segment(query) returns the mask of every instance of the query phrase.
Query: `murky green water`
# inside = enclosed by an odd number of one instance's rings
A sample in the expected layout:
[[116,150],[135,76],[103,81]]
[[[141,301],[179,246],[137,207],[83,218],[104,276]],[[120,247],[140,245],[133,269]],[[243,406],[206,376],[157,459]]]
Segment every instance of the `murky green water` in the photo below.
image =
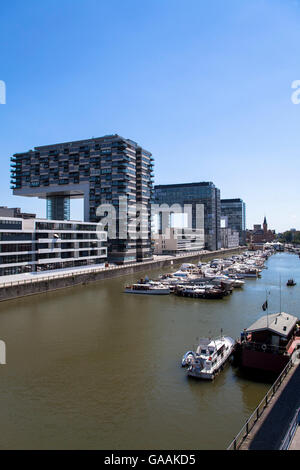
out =
[[[232,295],[221,300],[206,301],[172,296],[140,296],[121,293],[125,284],[140,275],[104,281],[94,284],[12,301],[0,304],[0,338],[6,342],[8,363],[0,368],[0,449],[225,449],[229,444],[269,388],[271,384],[251,381],[230,365],[211,383],[188,379],[180,364],[183,353],[197,343],[196,337],[220,334],[220,330],[233,337],[239,337],[241,329],[248,326],[264,313],[261,308],[267,289],[272,291],[269,300],[269,312],[279,311],[280,276],[282,310],[299,316],[300,260],[296,255],[277,254],[269,259],[261,279],[247,281],[243,290],[236,289]],[[289,277],[295,277],[298,286],[287,288],[285,284]]]

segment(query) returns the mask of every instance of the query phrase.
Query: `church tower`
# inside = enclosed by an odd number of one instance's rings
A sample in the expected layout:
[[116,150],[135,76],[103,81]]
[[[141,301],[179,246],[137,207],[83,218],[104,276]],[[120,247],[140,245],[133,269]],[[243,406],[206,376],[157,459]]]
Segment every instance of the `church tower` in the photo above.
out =
[[266,217],[265,215],[263,223],[263,227],[264,235],[267,235],[268,230],[268,226],[266,218]]

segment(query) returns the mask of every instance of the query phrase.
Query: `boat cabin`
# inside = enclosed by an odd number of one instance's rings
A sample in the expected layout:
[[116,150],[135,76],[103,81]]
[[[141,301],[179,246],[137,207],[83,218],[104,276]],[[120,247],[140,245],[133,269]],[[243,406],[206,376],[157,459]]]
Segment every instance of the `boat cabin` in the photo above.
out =
[[126,286],[126,289],[136,290],[137,291],[141,290],[142,291],[151,290],[153,287],[154,286],[150,283],[137,283],[135,284],[131,284],[133,285]]
[[287,313],[282,312],[280,313],[270,314],[262,317],[252,324],[249,328],[245,329],[241,336],[242,342],[249,344],[256,345],[265,350],[270,350],[278,352],[285,352],[288,348],[289,343],[293,340],[294,336],[299,332],[299,328],[297,324],[299,318]]
[[215,354],[220,355],[224,352],[225,348],[225,344],[221,341],[217,339],[218,340],[203,339],[205,340],[200,341],[199,345],[197,349],[197,354],[201,355],[202,356],[212,356]]

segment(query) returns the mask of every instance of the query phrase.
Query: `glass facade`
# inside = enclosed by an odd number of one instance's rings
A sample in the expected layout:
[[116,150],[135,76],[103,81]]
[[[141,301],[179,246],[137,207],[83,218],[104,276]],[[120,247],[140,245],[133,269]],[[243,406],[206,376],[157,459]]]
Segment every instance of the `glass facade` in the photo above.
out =
[[240,245],[245,245],[246,241],[246,207],[244,202],[240,199],[221,199],[221,213],[222,217],[227,217],[227,225],[229,229],[239,232],[239,241]]
[[66,196],[53,196],[51,197],[47,197],[47,219],[58,220],[70,220],[70,197]]
[[191,229],[199,228],[196,224],[196,204],[204,204],[204,222],[205,248],[211,250],[216,250],[221,247],[220,230],[220,219],[221,215],[220,196],[220,190],[211,182],[201,182],[199,183],[194,183],[167,185],[159,185],[154,187],[154,202],[157,204],[167,204],[170,206],[174,204],[179,204],[183,209],[185,204],[190,204],[192,207],[192,216]]

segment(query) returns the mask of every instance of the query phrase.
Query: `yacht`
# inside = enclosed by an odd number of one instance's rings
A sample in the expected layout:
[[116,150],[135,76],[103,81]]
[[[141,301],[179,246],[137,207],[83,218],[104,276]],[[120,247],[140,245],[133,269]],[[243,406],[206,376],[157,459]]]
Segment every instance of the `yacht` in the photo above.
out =
[[236,344],[235,340],[229,337],[220,336],[219,338],[213,339],[204,338],[200,340],[199,345],[196,352],[193,356],[189,356],[189,360],[187,372],[188,376],[209,380],[213,380],[215,376],[222,368],[233,352]]
[[147,282],[142,282],[140,283],[136,283],[125,287],[125,293],[140,294],[161,295],[166,295],[170,294],[170,288],[159,283],[151,282],[145,283]]
[[245,283],[246,282],[240,279],[232,279],[233,281],[233,287],[236,288],[242,288],[244,285]]

